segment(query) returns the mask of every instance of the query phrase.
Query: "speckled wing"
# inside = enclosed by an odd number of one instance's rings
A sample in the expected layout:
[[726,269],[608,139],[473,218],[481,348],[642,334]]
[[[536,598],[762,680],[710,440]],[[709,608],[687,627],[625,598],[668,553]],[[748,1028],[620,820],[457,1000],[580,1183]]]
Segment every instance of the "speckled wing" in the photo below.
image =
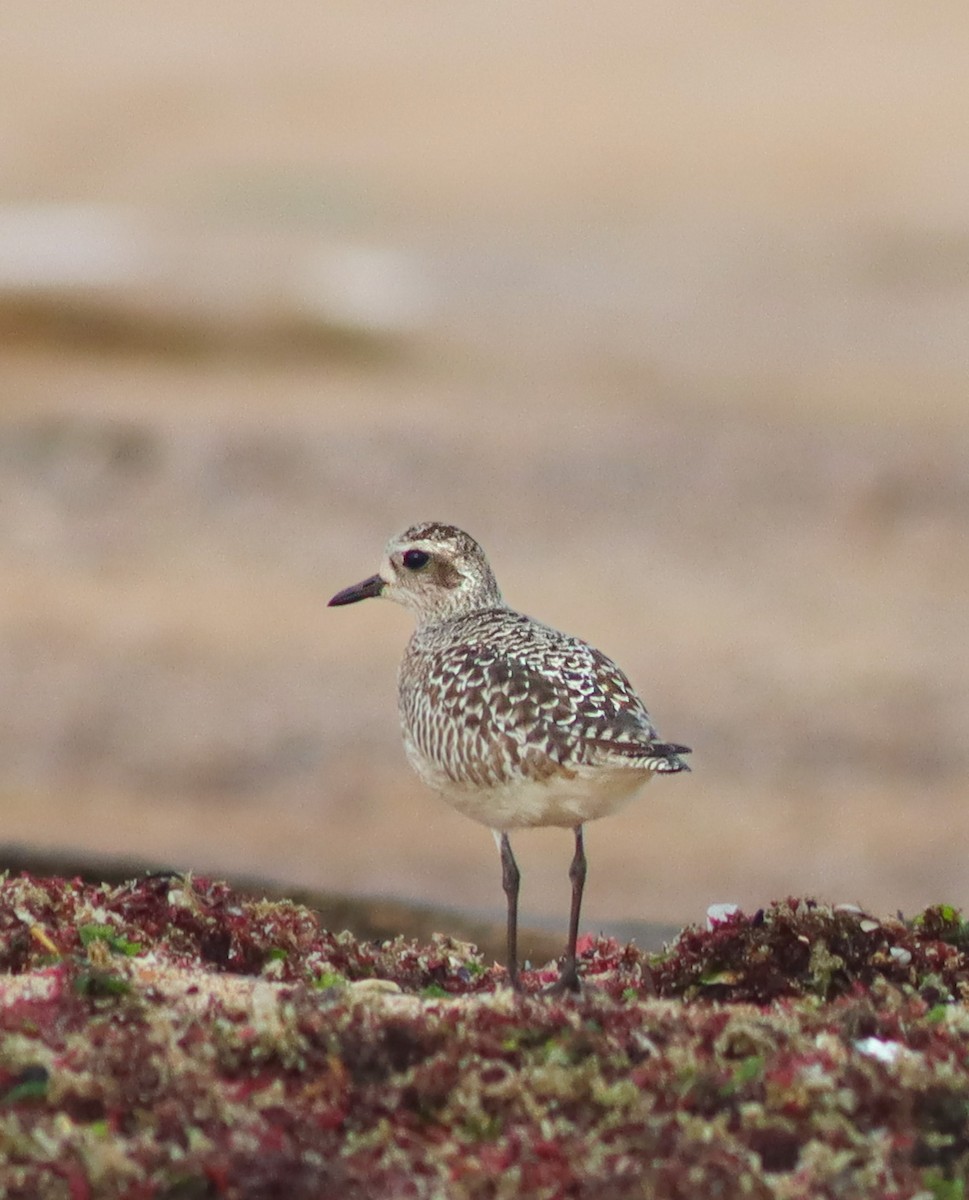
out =
[[[419,654],[404,657],[401,679],[401,712],[406,738],[419,755],[455,783],[488,788],[524,778],[543,779],[555,775],[574,775],[582,766],[623,765],[643,769],[674,771],[686,768],[677,755],[686,749],[661,743],[645,708],[624,674],[603,654],[582,642],[506,610],[494,613],[479,613],[466,620],[467,627],[440,647],[422,646]],[[419,681],[409,674],[418,670]]]

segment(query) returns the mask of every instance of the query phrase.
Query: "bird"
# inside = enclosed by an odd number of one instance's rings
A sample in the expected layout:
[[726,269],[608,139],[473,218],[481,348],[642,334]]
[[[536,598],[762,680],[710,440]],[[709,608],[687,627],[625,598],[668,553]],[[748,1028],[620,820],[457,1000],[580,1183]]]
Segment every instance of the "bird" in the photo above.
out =
[[472,536],[451,524],[431,520],[413,525],[388,541],[379,572],[333,595],[328,606],[343,606],[379,596],[399,603],[416,618],[416,626],[404,652],[398,672],[398,706],[405,754],[418,776],[457,810],[492,830],[499,853],[507,911],[507,978],[515,992],[523,991],[517,946],[520,873],[511,845],[510,833],[523,828],[553,826],[572,829],[575,838],[570,870],[571,902],[567,941],[558,979],[547,991],[581,992],[577,955],[578,928],[587,868],[583,836],[584,823],[613,813],[626,803],[654,776],[690,770],[683,758],[691,747],[662,741],[645,706],[625,674],[601,651],[507,606],[484,551]]

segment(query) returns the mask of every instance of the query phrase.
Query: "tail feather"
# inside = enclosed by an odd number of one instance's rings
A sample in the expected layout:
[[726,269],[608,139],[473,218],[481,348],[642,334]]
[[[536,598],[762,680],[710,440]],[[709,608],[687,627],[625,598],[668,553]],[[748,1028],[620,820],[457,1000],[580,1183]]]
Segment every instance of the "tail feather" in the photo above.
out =
[[690,768],[680,756],[691,753],[691,748],[680,744],[655,742],[645,743],[605,741],[600,744],[612,754],[628,759],[635,759],[637,764],[653,771],[665,773],[689,772]]
[[652,743],[649,748],[650,752],[666,757],[692,753],[692,748],[687,746],[673,743]]

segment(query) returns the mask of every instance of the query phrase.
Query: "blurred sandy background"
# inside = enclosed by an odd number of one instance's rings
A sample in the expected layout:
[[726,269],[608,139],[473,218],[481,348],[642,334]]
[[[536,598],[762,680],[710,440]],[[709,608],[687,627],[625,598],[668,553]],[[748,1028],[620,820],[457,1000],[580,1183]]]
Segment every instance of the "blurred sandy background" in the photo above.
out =
[[[376,570],[384,539],[417,518],[459,522],[484,543],[511,603],[601,645],[639,685],[665,736],[695,747],[693,776],[655,782],[636,805],[588,830],[587,928],[627,918],[696,919],[715,900],[755,906],[789,892],[906,911],[938,898],[969,903],[967,587],[969,583],[969,12],[963,4],[423,3],[154,4],[5,1],[0,26],[0,839],[495,912],[503,906],[492,839],[425,792],[405,767],[395,720],[395,672],[409,618],[387,603],[327,611],[328,596]],[[550,830],[518,837],[525,918],[565,924],[570,838]]]

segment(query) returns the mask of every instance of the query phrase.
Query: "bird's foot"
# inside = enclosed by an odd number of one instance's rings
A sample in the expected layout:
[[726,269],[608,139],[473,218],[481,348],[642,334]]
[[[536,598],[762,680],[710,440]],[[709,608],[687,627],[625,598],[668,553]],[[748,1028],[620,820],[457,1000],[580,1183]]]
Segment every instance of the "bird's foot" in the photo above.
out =
[[542,989],[541,995],[555,996],[568,994],[575,995],[581,995],[583,988],[575,960],[566,960],[560,971],[559,978]]

